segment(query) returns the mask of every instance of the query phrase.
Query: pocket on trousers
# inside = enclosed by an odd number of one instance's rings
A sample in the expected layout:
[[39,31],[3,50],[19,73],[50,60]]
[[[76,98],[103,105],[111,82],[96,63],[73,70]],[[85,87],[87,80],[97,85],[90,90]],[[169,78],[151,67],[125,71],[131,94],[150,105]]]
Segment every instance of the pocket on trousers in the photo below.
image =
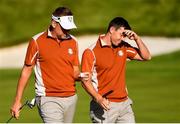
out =
[[128,97],[128,103],[131,105],[133,105],[133,101]]
[[37,96],[35,99],[37,106],[40,107],[41,105],[41,96]]
[[36,99],[36,103],[39,108],[40,104],[40,96],[36,96],[35,101]]

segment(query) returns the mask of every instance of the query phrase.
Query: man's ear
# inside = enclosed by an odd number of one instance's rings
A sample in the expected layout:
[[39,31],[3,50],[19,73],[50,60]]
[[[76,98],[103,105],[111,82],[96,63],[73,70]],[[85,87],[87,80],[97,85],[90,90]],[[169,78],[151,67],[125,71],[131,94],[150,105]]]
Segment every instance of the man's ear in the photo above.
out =
[[115,31],[115,27],[112,26],[112,28],[111,26],[109,31],[111,34]]
[[57,24],[56,21],[52,20],[51,23],[52,27],[55,28]]

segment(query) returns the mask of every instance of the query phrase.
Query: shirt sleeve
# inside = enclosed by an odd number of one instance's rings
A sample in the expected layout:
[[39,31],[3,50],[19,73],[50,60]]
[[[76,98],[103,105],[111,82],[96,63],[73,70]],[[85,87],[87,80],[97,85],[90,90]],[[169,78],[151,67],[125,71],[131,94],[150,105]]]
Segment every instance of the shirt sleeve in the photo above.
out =
[[33,39],[31,39],[28,46],[27,50],[24,64],[27,65],[34,65],[36,63],[38,55],[38,49],[36,41]]
[[129,44],[127,44],[126,50],[127,54],[127,58],[133,59],[137,54],[138,53],[138,49],[134,47]]
[[73,66],[79,66],[79,60],[78,56],[79,54],[78,47],[78,43],[76,42],[74,50],[74,57],[73,62]]
[[82,68],[82,72],[87,72],[92,73],[95,61],[95,59],[93,53],[90,49],[86,49],[83,54],[81,64]]

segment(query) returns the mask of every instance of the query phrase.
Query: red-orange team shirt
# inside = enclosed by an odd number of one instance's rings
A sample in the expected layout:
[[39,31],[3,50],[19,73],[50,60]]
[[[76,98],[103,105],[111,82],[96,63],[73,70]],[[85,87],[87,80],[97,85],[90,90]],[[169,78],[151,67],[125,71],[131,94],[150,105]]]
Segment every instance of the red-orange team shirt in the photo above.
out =
[[39,96],[58,96],[62,97],[71,96],[75,94],[75,83],[73,66],[79,66],[78,53],[77,43],[74,37],[72,35],[72,38],[58,42],[53,38],[52,37],[51,33],[48,29],[48,31],[40,33],[34,36],[30,42],[27,51],[25,61],[25,65],[34,65],[35,77],[35,87],[36,95]]
[[[101,40],[101,36],[100,36],[97,42],[85,50],[82,57],[82,72],[88,72],[92,74],[92,80],[91,82],[93,86],[98,93],[102,95],[109,94],[105,97],[107,98],[111,101],[114,102],[118,102],[123,101],[127,99],[127,91],[125,81],[125,74],[126,62],[127,58],[129,59],[133,59],[137,53],[137,49],[133,47],[129,44],[123,41],[121,43],[117,48],[111,48],[111,47],[107,45]],[[110,94],[107,93],[109,92]]]

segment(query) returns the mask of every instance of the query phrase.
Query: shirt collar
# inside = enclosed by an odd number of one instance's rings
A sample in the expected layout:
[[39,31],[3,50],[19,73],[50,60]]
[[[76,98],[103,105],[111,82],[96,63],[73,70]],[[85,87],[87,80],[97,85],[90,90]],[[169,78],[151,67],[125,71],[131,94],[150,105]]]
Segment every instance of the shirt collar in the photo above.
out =
[[103,34],[99,36],[99,40],[102,47],[109,46],[111,45],[109,45],[104,41],[102,39],[103,36],[105,36],[105,34]]
[[[47,37],[54,39],[55,39],[52,35],[52,34],[49,28],[48,27],[47,33]],[[71,35],[69,34],[68,33],[68,38],[67,39],[63,39],[60,41],[64,41],[72,39]]]
[[52,33],[51,33],[49,28],[48,27],[48,32],[47,36],[53,38],[52,35]]

